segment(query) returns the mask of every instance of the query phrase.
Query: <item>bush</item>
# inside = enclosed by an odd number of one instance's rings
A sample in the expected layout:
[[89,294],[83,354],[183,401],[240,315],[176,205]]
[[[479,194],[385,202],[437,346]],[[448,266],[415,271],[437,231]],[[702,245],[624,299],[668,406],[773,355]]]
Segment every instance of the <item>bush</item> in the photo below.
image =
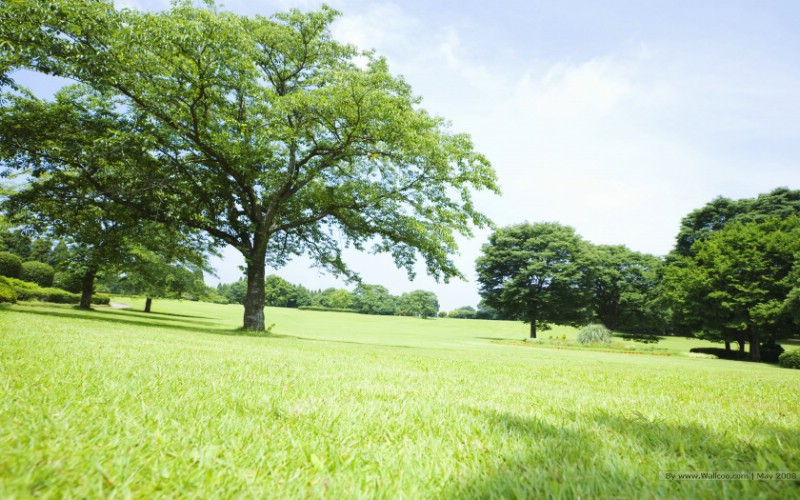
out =
[[20,278],[22,269],[22,259],[17,255],[7,252],[0,252],[0,276],[3,276],[13,278]]
[[612,341],[612,334],[610,330],[601,324],[591,324],[580,329],[578,336],[578,342],[584,344],[599,343],[610,344]]
[[20,277],[22,280],[35,283],[42,287],[52,287],[54,279],[55,271],[51,265],[36,261],[23,262]]
[[[109,305],[111,299],[110,295],[94,293],[92,299],[92,304],[99,305]],[[78,294],[78,304],[80,297]]]
[[778,361],[780,366],[785,368],[789,368],[800,369],[800,349],[789,351],[790,352],[785,352],[779,356]]
[[17,299],[17,295],[15,290],[7,278],[0,276],[0,303],[16,303]]
[[772,344],[774,345],[766,346],[762,345],[760,349],[761,359],[762,362],[773,363],[779,363],[779,356],[785,352],[782,346],[778,344]]
[[80,296],[64,290],[56,288],[46,288],[38,286],[34,288],[26,287],[16,287],[16,291],[18,296],[18,300],[25,301],[39,301],[63,304],[68,304],[79,303]]
[[[72,293],[58,288],[46,287],[41,287],[33,283],[11,278],[4,279],[15,290],[17,300],[26,301],[39,301],[63,304],[80,304],[80,294],[76,293]],[[108,305],[110,302],[110,296],[101,294],[94,294],[92,298],[92,303],[96,305]]]

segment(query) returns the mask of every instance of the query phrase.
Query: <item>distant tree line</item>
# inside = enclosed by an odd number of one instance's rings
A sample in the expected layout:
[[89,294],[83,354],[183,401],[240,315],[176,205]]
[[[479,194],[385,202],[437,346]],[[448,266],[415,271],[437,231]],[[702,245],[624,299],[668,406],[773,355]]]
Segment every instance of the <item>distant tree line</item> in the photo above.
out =
[[[391,294],[385,286],[362,283],[357,285],[353,291],[342,288],[329,288],[321,290],[312,290],[301,285],[293,284],[276,275],[269,275],[265,281],[265,305],[275,307],[345,311],[376,315],[414,316],[423,318],[434,317],[439,313],[439,304],[437,296],[431,291],[417,290],[404,293],[398,296]],[[219,284],[215,289],[219,302],[234,303],[244,303],[248,283],[244,278],[231,283]]]
[[781,351],[778,340],[797,334],[800,321],[800,192],[781,188],[753,199],[734,200],[718,198],[686,216],[682,221],[675,248],[664,258],[635,252],[623,246],[594,245],[581,238],[572,228],[555,223],[523,223],[498,229],[491,236],[476,264],[482,302],[505,318],[520,320],[530,324],[530,337],[536,337],[538,329],[546,329],[551,323],[581,325],[599,321],[611,330],[640,336],[671,334],[691,335],[725,343],[726,352],[736,342],[741,353],[748,344],[751,360],[775,359]]

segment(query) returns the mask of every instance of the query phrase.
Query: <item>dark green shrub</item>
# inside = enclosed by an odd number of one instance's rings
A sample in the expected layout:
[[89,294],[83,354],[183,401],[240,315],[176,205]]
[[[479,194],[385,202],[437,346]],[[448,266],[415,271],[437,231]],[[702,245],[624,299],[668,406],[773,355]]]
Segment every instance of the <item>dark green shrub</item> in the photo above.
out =
[[22,259],[17,255],[7,252],[0,252],[0,276],[3,276],[13,278],[18,278],[21,276],[22,266]]
[[39,301],[63,304],[68,304],[79,303],[79,295],[56,288],[45,288],[36,286],[36,288],[18,287],[16,289],[18,300],[25,301]]
[[42,287],[49,287],[53,286],[55,271],[51,265],[36,261],[23,262],[20,277],[22,280],[35,283]]
[[16,303],[17,299],[17,295],[13,287],[7,278],[0,276],[0,303]]
[[[24,301],[39,301],[63,304],[80,304],[80,294],[66,291],[58,288],[46,287],[41,287],[33,283],[11,278],[5,278],[6,282],[10,284],[16,293],[17,300]],[[92,303],[98,305],[108,305],[110,302],[110,296],[101,294],[93,294]]]
[[800,349],[796,349],[796,350],[785,352],[779,356],[778,362],[781,367],[788,368],[800,369]]
[[[95,293],[92,298],[92,303],[96,305],[107,305],[110,303],[111,297],[108,295]],[[78,300],[80,298],[79,294],[78,296]]]
[[779,363],[779,357],[784,351],[783,347],[778,344],[774,344],[767,346],[761,346],[760,350],[761,360],[762,362],[773,363]]
[[580,329],[578,336],[578,342],[584,344],[599,343],[610,344],[612,341],[612,334],[610,330],[601,324],[591,324]]

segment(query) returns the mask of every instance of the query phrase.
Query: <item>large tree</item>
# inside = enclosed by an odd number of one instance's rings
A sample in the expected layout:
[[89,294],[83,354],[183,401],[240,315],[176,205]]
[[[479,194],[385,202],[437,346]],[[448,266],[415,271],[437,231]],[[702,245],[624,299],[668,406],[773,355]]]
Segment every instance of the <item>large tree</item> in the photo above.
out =
[[593,308],[598,319],[610,330],[632,333],[664,333],[667,326],[667,308],[662,300],[661,285],[661,273],[663,261],[658,257],[633,251],[624,246],[599,245],[593,247],[594,261],[591,284]]
[[468,135],[450,133],[446,120],[426,114],[404,79],[391,75],[385,60],[332,40],[329,27],[338,14],[327,7],[311,14],[294,11],[269,18],[240,16],[213,8],[196,8],[182,1],[158,14],[114,9],[111,0],[22,0],[0,6],[0,72],[23,68],[73,79],[121,99],[115,111],[124,116],[148,157],[128,162],[121,178],[110,179],[101,172],[80,171],[80,175],[104,188],[106,197],[145,218],[205,231],[219,242],[233,246],[244,255],[248,288],[245,300],[244,327],[263,330],[265,263],[277,268],[293,255],[308,254],[321,266],[339,273],[352,274],[342,258],[342,247],[392,253],[396,264],[412,274],[416,259],[423,258],[429,274],[444,280],[461,275],[450,258],[456,250],[456,234],[470,235],[473,226],[484,227],[490,221],[473,207],[472,192],[477,189],[497,190],[494,173],[485,157],[475,152]]
[[692,256],[673,259],[665,271],[665,285],[673,301],[681,311],[682,321],[694,329],[699,336],[713,340],[725,341],[728,346],[731,341],[738,342],[743,352],[745,343],[749,343],[751,360],[760,360],[761,345],[773,346],[776,340],[796,333],[797,327],[793,322],[793,287],[797,285],[793,272],[800,254],[800,219],[792,216],[784,220],[776,219],[749,223],[733,222],[692,245]]
[[[7,95],[7,104],[0,111],[0,154],[7,169],[28,177],[27,181],[3,196],[2,205],[10,220],[36,231],[39,236],[50,235],[61,240],[67,247],[61,267],[72,274],[79,275],[81,282],[81,308],[90,308],[96,276],[103,270],[113,272],[141,267],[141,274],[147,274],[154,259],[162,264],[187,263],[203,268],[205,264],[206,240],[194,229],[187,230],[141,218],[122,204],[114,203],[107,191],[109,185],[123,185],[128,163],[149,158],[132,132],[131,124],[118,116],[114,109],[120,103],[83,86],[68,86],[57,92],[52,102],[45,102],[23,92]],[[151,255],[148,259],[139,258],[145,254]]]
[[394,296],[384,286],[371,284],[359,283],[354,291],[355,301],[354,307],[360,312],[366,314],[389,315],[395,314],[398,298]]
[[414,291],[403,293],[398,298],[395,314],[402,316],[414,316],[425,319],[426,318],[435,317],[439,311],[439,304],[437,296],[433,292],[422,290],[414,290]]
[[485,303],[507,316],[530,324],[530,338],[536,338],[537,328],[547,329],[550,323],[567,324],[579,324],[587,320],[591,313],[591,273],[593,262],[589,246],[572,228],[555,223],[523,223],[499,229],[490,236],[488,243],[483,246],[483,255],[477,259],[477,270],[480,293]]
[[755,198],[749,198],[734,200],[723,197],[718,197],[699,209],[693,211],[686,216],[682,220],[673,255],[689,256],[693,254],[692,246],[695,242],[704,240],[715,232],[720,230],[727,224],[734,221],[743,223],[763,221],[770,218],[784,218],[794,215],[800,216],[800,190],[792,190],[784,187],[759,195]]

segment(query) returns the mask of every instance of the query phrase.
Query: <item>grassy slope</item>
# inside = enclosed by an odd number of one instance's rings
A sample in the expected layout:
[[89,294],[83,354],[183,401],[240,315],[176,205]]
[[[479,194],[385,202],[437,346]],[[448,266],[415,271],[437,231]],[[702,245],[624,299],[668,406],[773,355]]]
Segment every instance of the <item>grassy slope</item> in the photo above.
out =
[[[771,366],[714,360],[544,349],[492,343],[491,339],[522,339],[526,326],[517,323],[375,317],[268,308],[268,321],[276,324],[273,338],[237,336],[241,307],[157,301],[152,315],[101,308],[88,314],[65,306],[25,304],[0,309],[0,497],[27,496],[159,495],[274,497],[324,496],[329,497],[531,496],[615,496],[786,497],[800,494],[797,481],[662,481],[662,471],[800,471],[800,372]],[[684,351],[699,341],[671,339],[662,343],[671,351]],[[568,328],[543,334],[574,336]]]

